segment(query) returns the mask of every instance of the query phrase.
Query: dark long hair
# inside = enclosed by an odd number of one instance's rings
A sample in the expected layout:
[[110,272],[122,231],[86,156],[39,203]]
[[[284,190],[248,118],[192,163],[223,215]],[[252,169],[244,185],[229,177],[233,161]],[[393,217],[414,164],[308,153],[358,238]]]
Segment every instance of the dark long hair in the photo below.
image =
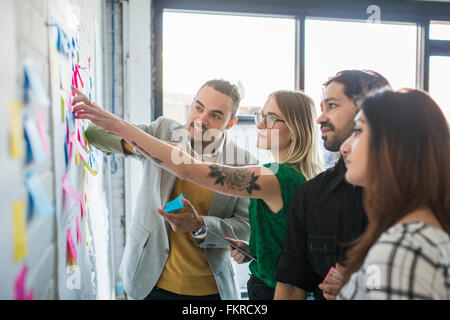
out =
[[383,232],[409,213],[421,207],[429,207],[445,231],[450,235],[450,141],[449,126],[440,108],[428,94],[418,90],[404,89],[397,92],[386,90],[368,97],[362,102],[361,107],[370,129],[369,148],[366,179],[364,191],[364,205],[369,222],[365,233],[356,240],[354,246],[348,253],[344,278],[344,284],[348,281],[352,273],[360,268],[370,248]]

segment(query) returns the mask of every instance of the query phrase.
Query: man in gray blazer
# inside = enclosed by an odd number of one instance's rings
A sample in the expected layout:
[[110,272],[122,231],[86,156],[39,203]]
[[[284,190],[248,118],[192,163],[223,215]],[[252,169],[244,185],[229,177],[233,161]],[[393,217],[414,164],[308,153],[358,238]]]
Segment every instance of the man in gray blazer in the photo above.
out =
[[[198,221],[191,220],[200,217],[208,228],[223,236],[248,241],[250,234],[248,215],[249,200],[218,194],[195,185],[188,185],[138,153],[119,136],[105,131],[91,124],[86,131],[86,136],[89,142],[107,154],[116,153],[137,158],[143,160],[143,178],[135,213],[128,228],[127,239],[120,268],[120,272],[127,295],[134,299],[238,299],[239,295],[235,282],[233,270],[226,245],[211,233],[201,229],[195,230],[192,226],[198,226]],[[151,135],[164,141],[179,143],[180,132],[186,132],[193,155],[207,161],[213,161],[233,166],[256,164],[257,160],[247,151],[239,147],[227,137],[226,130],[230,129],[237,121],[236,115],[240,100],[237,87],[224,80],[210,80],[200,88],[190,107],[188,123],[184,126],[173,120],[161,117],[149,125],[142,125],[138,127]],[[184,215],[182,220],[173,221],[156,212],[176,196],[180,190],[191,195],[195,215]],[[217,132],[214,139],[202,137],[210,130]],[[196,198],[196,191],[202,194]]]

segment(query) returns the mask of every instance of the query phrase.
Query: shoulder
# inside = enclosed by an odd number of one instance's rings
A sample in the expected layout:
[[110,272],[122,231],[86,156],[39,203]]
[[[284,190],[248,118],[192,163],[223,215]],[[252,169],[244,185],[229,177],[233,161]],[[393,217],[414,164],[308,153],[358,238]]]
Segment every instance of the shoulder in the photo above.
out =
[[348,286],[343,288],[343,297],[379,299],[431,299],[435,297],[448,297],[449,291],[443,287],[443,283],[447,281],[450,262],[450,239],[445,232],[426,225],[420,222],[410,222],[394,225],[383,233],[370,249],[360,270],[352,275]]
[[407,255],[424,258],[431,264],[437,265],[443,259],[450,263],[450,238],[445,232],[429,226],[421,222],[409,222],[392,226],[382,234],[369,251],[366,259],[368,264],[381,263],[386,262],[390,264],[402,263],[398,258],[403,259]]
[[278,180],[290,182],[295,184],[299,184],[305,181],[306,181],[306,179],[303,174],[296,169],[292,166],[288,164],[284,164],[276,162],[270,162],[272,163],[267,163],[263,165],[265,167],[271,170],[278,179]]
[[154,128],[158,130],[156,131],[166,131],[171,132],[179,128],[184,128],[184,126],[177,121],[166,117],[160,116],[153,122],[152,122],[151,126],[156,127]]

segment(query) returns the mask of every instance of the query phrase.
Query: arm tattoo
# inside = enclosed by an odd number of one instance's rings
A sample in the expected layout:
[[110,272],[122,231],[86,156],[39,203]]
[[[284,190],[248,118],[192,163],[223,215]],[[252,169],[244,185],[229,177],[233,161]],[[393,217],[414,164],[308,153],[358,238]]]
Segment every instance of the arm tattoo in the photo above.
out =
[[215,184],[219,184],[222,186],[226,185],[227,188],[234,189],[241,191],[245,190],[251,195],[254,190],[261,190],[261,187],[255,181],[260,177],[254,173],[244,169],[238,169],[223,167],[216,165],[210,165],[209,168],[211,170],[207,177],[216,178]]
[[132,145],[136,148],[138,152],[146,156],[152,160],[157,164],[159,165],[159,164],[163,163],[163,161],[157,158],[152,156],[146,151],[138,145],[133,141],[132,140]]

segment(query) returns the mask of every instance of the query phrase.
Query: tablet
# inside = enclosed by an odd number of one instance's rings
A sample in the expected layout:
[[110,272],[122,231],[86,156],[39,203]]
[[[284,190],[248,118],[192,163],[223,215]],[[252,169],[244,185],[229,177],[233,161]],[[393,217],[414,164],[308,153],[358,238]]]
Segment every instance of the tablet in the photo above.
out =
[[213,231],[206,226],[203,226],[206,228],[207,232],[209,232],[216,237],[226,242],[227,244],[236,249],[252,260],[257,261],[257,259],[244,250],[237,246],[233,243],[222,236]]

